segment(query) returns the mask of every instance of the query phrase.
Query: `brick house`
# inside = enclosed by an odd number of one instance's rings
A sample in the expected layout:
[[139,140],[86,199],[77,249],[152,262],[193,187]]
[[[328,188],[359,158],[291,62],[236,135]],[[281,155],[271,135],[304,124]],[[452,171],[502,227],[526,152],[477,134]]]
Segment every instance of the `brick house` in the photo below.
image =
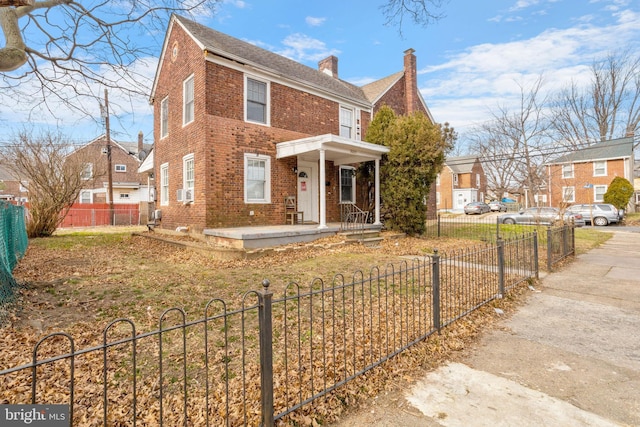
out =
[[[137,204],[148,200],[148,187],[145,179],[138,171],[144,157],[149,151],[151,147],[143,145],[141,133],[137,142],[133,143],[116,142],[112,138],[110,142],[111,150],[112,178],[114,203],[131,204]],[[102,135],[74,151],[70,156],[81,156],[85,163],[85,167],[82,173],[86,182],[79,194],[77,204],[90,204],[109,203],[108,190],[108,149],[106,136]]]
[[23,180],[17,179],[11,169],[0,163],[0,200],[8,201],[21,204],[28,202],[28,180]]
[[609,185],[614,178],[618,176],[623,177],[633,184],[633,137],[627,137],[600,142],[559,157],[545,164],[547,175],[547,192],[550,205],[558,207],[570,205],[576,203],[593,203],[602,202]]
[[448,211],[462,211],[466,203],[478,201],[485,201],[487,181],[482,164],[477,156],[461,156],[447,158],[441,172],[438,176],[436,182],[436,202],[437,210]]
[[[391,106],[398,115],[421,111],[433,120],[417,86],[416,59],[412,48],[404,52],[404,70],[360,88],[338,78],[338,59],[333,55],[321,61],[317,70],[178,16],[174,15],[170,22],[161,53],[150,99],[154,109],[154,171],[157,194],[157,207],[162,213],[162,228],[188,227],[192,232],[229,227],[285,224],[285,198],[294,196],[297,210],[303,213],[304,222],[318,224],[318,228],[326,228],[328,222],[340,221],[340,204],[367,205],[357,188],[367,183],[356,182],[355,167],[362,162],[375,162],[377,181],[379,160],[388,148],[365,142],[366,130],[375,112],[384,104]],[[379,207],[379,186],[375,186],[374,206]],[[379,225],[379,208],[372,214]]]

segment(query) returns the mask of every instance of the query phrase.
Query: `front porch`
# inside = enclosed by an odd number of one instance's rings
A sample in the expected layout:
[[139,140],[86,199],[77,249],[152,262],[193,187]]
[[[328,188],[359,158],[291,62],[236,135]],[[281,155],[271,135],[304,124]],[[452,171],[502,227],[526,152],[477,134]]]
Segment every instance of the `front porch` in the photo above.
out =
[[[329,223],[323,228],[318,228],[318,224],[308,223],[310,224],[282,225],[259,226],[207,229],[202,231],[208,241],[218,246],[236,249],[256,249],[281,246],[296,243],[304,243],[335,235],[341,232],[345,231],[341,223]],[[380,232],[382,227],[380,224],[361,224],[362,232]]]

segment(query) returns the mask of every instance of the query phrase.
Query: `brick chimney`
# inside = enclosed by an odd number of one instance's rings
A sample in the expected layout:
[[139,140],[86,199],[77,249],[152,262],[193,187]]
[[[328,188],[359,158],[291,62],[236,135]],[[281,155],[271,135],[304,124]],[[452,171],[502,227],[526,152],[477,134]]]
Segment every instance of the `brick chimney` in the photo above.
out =
[[338,58],[332,55],[318,62],[318,70],[335,78],[338,78]]
[[418,95],[417,78],[417,72],[416,57],[414,54],[415,50],[409,47],[404,53],[404,66],[405,90],[406,114],[410,114],[417,110]]
[[141,131],[139,131],[138,136],[137,148],[138,154],[142,152],[143,150],[143,132]]

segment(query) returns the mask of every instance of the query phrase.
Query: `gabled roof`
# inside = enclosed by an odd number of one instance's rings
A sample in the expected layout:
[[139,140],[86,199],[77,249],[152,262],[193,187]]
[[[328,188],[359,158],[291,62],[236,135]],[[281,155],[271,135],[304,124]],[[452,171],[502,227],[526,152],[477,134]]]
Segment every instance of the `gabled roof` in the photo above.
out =
[[363,86],[362,89],[365,95],[369,101],[373,104],[377,101],[395,84],[404,76],[404,72],[401,71],[386,77]]
[[444,163],[448,167],[456,174],[465,173],[471,173],[474,165],[478,158],[477,156],[460,156],[458,157],[453,157],[447,158]]
[[633,153],[633,137],[627,137],[603,141],[567,154],[559,157],[547,163],[548,164],[576,163],[607,160],[615,159],[628,158],[632,157]]
[[[327,92],[339,97],[346,98],[358,103],[369,104],[368,100],[361,88],[345,81],[328,75],[316,69],[311,68],[285,57],[212,29],[193,21],[177,15],[173,15],[170,25],[171,29],[176,22],[181,26],[206,53],[229,59],[244,65],[248,65],[289,80]],[[168,32],[163,49],[163,56],[167,48]],[[156,89],[154,84],[151,100]]]

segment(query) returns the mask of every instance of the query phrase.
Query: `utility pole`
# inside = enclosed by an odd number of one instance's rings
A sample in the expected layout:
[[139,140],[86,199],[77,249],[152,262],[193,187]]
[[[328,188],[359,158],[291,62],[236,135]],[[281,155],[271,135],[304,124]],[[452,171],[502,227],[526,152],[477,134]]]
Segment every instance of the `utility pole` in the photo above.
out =
[[114,219],[115,219],[114,209],[113,192],[112,162],[112,155],[110,135],[109,110],[108,95],[108,90],[105,88],[104,92],[105,96],[105,107],[104,111],[106,132],[107,159],[108,161],[108,187],[109,209],[109,216],[111,225],[115,225]]

